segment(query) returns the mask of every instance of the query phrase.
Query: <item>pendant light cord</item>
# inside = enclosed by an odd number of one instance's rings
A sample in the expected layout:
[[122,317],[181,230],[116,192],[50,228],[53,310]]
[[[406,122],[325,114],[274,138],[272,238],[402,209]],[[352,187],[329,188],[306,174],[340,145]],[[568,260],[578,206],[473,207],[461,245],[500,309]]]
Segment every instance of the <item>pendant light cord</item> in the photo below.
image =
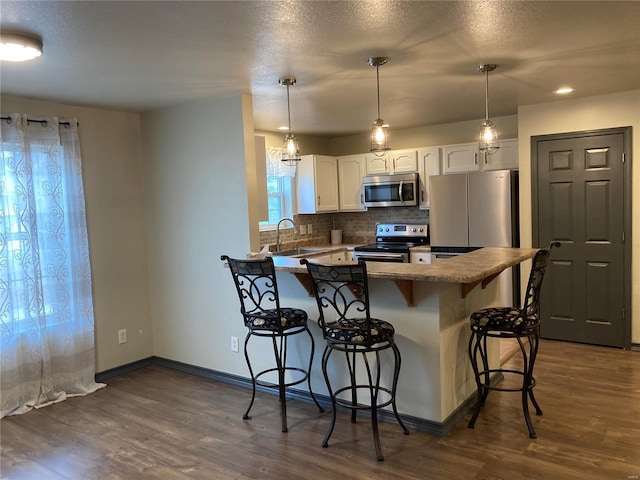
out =
[[290,109],[289,90],[290,86],[288,84],[286,85],[287,89],[287,96],[288,114],[288,120],[289,134],[291,134],[291,126]]
[[381,118],[380,113],[380,104],[379,85],[379,65],[376,66],[377,86],[377,118],[379,119]]
[[489,91],[488,82],[489,70],[485,71],[486,77],[486,81],[485,102],[485,108],[486,106],[485,115],[485,120],[489,120],[489,107],[488,109],[489,101]]

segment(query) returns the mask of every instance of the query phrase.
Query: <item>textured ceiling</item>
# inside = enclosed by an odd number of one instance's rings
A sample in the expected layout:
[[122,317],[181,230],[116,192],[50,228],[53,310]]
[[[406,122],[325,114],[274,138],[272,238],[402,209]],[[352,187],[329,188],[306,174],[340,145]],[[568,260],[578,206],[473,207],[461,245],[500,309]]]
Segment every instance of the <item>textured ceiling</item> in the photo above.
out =
[[640,2],[446,1],[232,1],[167,2],[153,1],[1,1],[0,20],[2,31],[23,30],[43,36],[45,54],[33,62],[18,64],[3,62],[0,68],[1,93],[96,107],[140,112],[204,98],[246,93],[252,95],[256,130],[275,130],[286,122],[286,89],[278,84],[279,77],[295,76],[299,82],[291,89],[292,128],[295,133],[337,135],[367,131],[376,116],[375,69],[366,63],[369,56],[389,56],[389,63],[380,68],[381,115],[394,129],[483,118],[484,114],[484,74],[476,72],[478,63],[497,63],[499,68],[490,74],[490,117],[515,114],[518,106],[559,100],[551,91],[566,84],[576,88],[572,98],[640,89]]

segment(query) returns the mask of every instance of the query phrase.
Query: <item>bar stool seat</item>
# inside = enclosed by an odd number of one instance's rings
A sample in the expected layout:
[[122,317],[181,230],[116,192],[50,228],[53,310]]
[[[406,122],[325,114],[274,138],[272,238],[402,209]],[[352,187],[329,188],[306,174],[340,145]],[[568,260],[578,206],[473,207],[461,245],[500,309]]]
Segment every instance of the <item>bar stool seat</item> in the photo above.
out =
[[304,327],[307,323],[308,315],[304,310],[293,308],[281,307],[280,310],[274,309],[268,309],[261,311],[251,313],[246,315],[246,323],[249,328],[276,331],[283,329],[285,330],[296,327]]
[[[468,427],[473,428],[490,390],[509,392],[520,392],[524,416],[531,438],[537,437],[529,412],[529,399],[533,405],[538,416],[543,414],[533,392],[536,382],[533,373],[540,339],[540,320],[538,310],[541,286],[549,261],[552,247],[561,245],[555,241],[546,249],[539,250],[534,257],[526,293],[524,308],[496,307],[482,309],[471,314],[470,319],[471,336],[469,342],[469,356],[472,366],[477,387],[478,399]],[[490,368],[488,360],[487,338],[513,338],[517,340],[522,357],[523,364],[522,369]],[[491,376],[497,374],[522,376],[522,384],[514,388],[492,385]]]

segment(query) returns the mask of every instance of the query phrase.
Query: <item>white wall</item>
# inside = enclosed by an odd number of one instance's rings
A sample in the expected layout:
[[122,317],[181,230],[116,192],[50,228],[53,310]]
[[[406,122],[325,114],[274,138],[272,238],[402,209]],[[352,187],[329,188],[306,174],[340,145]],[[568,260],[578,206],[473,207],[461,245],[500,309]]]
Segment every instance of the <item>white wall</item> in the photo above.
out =
[[[520,207],[521,245],[527,247],[532,245],[531,190],[531,136],[618,127],[632,126],[632,213],[640,211],[640,169],[633,165],[640,162],[640,90],[635,91],[543,104],[519,107],[518,118],[520,173]],[[640,343],[640,227],[639,214],[635,213],[632,217],[632,343]]]
[[[102,371],[141,359],[152,355],[152,333],[148,284],[146,238],[144,223],[140,131],[140,117],[136,114],[81,107],[14,97],[2,96],[2,113],[23,113],[35,117],[42,115],[75,118],[79,121],[79,127],[93,286],[93,295],[96,337],[96,371]],[[118,342],[118,329],[127,329],[128,342],[119,346]]]
[[227,372],[247,375],[243,354],[230,355],[229,336],[244,337],[245,331],[240,317],[238,301],[229,272],[220,260],[220,254],[242,257],[250,250],[251,236],[247,181],[248,143],[254,145],[253,123],[249,96],[235,96],[226,98],[201,101],[143,114],[142,119],[142,135],[151,299],[154,336],[153,351],[157,356]]

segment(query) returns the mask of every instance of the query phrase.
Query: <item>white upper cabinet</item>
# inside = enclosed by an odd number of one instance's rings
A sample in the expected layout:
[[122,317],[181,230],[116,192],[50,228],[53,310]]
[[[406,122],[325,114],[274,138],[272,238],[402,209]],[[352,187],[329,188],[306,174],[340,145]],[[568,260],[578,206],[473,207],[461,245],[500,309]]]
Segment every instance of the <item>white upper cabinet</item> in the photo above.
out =
[[483,161],[482,169],[486,170],[494,170],[515,169],[519,169],[518,140],[516,139],[508,139],[506,140],[500,140],[500,148],[496,153],[482,157]]
[[480,154],[478,150],[478,142],[470,143],[443,146],[443,158],[442,173],[446,174],[455,173],[462,173],[476,171],[480,171],[480,164],[479,160]]
[[299,214],[311,214],[323,212],[333,212],[338,211],[338,178],[337,157],[314,155],[304,155],[297,167],[296,177],[297,212]]
[[366,157],[365,171],[367,176],[407,173],[413,173],[418,172],[418,154],[417,150],[394,150],[381,157],[376,156],[370,153]]
[[351,155],[338,158],[338,179],[339,201],[339,211],[363,211],[368,209],[363,205],[362,190],[362,178],[365,174],[365,167],[366,155],[362,154]]
[[418,149],[419,188],[419,209],[430,209],[429,190],[429,175],[439,175],[441,172],[441,147],[427,147]]
[[478,150],[478,146],[477,142],[453,145],[448,145],[443,147],[443,164],[442,173],[446,174],[455,173],[462,173],[486,170],[519,169],[518,156],[518,139],[500,140],[500,149],[492,155],[488,155]]

